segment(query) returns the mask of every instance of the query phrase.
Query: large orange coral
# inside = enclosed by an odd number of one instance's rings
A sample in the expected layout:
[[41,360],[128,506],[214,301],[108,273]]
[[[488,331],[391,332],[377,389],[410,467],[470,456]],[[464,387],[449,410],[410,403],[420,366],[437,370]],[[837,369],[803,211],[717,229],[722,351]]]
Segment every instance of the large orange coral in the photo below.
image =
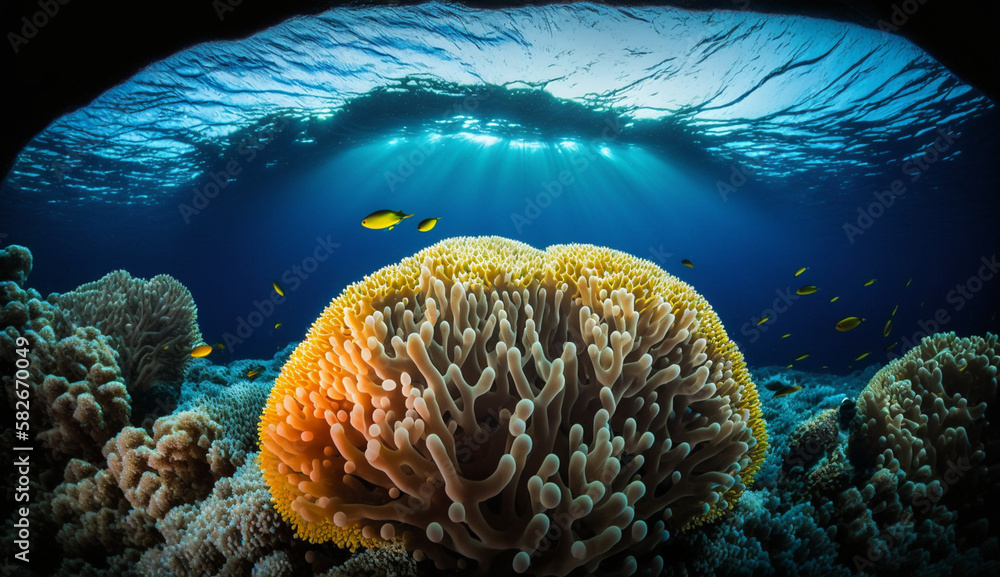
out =
[[355,548],[402,540],[418,559],[429,556],[440,566],[465,566],[471,558],[482,572],[494,564],[541,575],[565,575],[575,570],[596,571],[603,560],[617,556],[617,569],[627,572],[674,528],[683,529],[714,519],[730,508],[760,467],[767,444],[756,391],[741,356],[707,302],[690,287],[649,262],[602,246],[562,245],[540,251],[515,241],[493,237],[447,239],[348,287],[321,315],[278,377],[260,423],[261,465],[278,509],[303,538]]

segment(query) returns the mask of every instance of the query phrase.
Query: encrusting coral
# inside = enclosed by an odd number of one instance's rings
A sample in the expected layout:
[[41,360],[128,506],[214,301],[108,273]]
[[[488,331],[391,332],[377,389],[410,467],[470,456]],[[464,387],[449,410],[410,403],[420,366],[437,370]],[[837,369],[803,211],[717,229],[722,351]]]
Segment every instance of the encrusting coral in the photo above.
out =
[[644,568],[663,564],[648,551],[668,537],[667,528],[682,530],[713,520],[733,505],[760,467],[767,444],[756,391],[739,353],[708,303],[690,287],[649,262],[611,249],[586,245],[556,245],[543,252],[514,241],[493,237],[448,239],[348,287],[323,313],[278,377],[260,423],[261,465],[278,509],[302,537],[315,542],[333,540],[344,547],[377,546],[401,539],[417,558],[430,557],[440,566],[469,566],[465,558],[475,560],[479,573],[498,566],[539,575],[565,575],[577,570],[633,573],[641,557]]

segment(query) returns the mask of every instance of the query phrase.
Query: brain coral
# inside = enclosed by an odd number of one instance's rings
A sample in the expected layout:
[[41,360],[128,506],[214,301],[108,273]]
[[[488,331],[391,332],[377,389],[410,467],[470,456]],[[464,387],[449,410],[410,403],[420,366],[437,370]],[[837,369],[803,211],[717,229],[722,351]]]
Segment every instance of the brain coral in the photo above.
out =
[[707,302],[687,285],[651,263],[611,249],[585,245],[559,245],[541,251],[505,238],[447,239],[349,286],[321,315],[278,377],[260,422],[261,465],[279,511],[304,538],[352,547],[402,540],[418,560],[428,556],[439,566],[467,566],[471,558],[481,573],[493,567],[545,575],[565,575],[580,569],[592,574],[606,558],[621,574],[636,571],[637,559],[668,537],[667,528],[685,529],[715,519],[732,506],[759,468],[767,445],[757,395],[742,358]]

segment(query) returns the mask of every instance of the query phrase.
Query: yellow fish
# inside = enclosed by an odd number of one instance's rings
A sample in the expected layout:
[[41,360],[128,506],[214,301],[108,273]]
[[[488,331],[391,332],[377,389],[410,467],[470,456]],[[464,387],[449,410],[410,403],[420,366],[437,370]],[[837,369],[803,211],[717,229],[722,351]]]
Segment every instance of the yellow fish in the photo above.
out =
[[781,338],[787,338],[791,336],[791,334],[789,333],[783,334]]
[[870,286],[876,282],[876,280],[877,279],[873,278],[864,283],[864,285],[865,287]]
[[912,282],[912,278],[909,278],[904,286],[904,288],[910,286],[911,282]]
[[437,222],[441,217],[435,217],[422,220],[418,225],[417,229],[421,232],[425,232],[429,231],[434,228]]
[[848,317],[842,320],[837,323],[836,328],[838,331],[845,332],[851,330],[859,325],[864,319],[851,316],[853,317]]
[[892,321],[891,319],[886,322],[886,323],[883,330],[883,336],[886,337],[888,336],[892,329]]
[[777,398],[789,395],[798,391],[802,390],[803,387],[799,385],[795,385],[793,386],[787,387],[773,394],[773,398]]
[[167,350],[169,349],[169,345],[165,345],[163,348],[163,350]]
[[220,342],[216,342],[214,346],[219,349],[224,349],[226,348],[224,344]]
[[794,276],[796,277],[800,275],[806,271],[810,267],[802,267],[795,272]]
[[771,319],[770,318],[769,316],[765,316],[762,318],[756,323],[758,326],[761,325]]
[[278,329],[283,325],[281,324],[283,323],[279,322],[274,325],[274,329]]
[[829,367],[826,365],[824,365],[820,368],[824,369],[828,369]]
[[817,287],[813,285],[806,285],[796,290],[796,294],[803,295],[813,294],[818,291]]
[[809,357],[811,355],[807,353],[808,354],[803,354],[794,359],[796,361],[800,361],[805,359]]
[[276,293],[283,297],[285,294],[283,289],[279,283],[273,280],[272,285]]
[[686,259],[685,259],[681,261],[681,264],[689,268],[693,269],[695,268],[693,264],[690,260]]
[[246,374],[246,378],[252,378],[256,376],[260,372],[259,368],[254,370],[248,371]]
[[794,365],[790,364],[785,367],[788,369],[790,369],[794,367],[792,366]]
[[211,346],[207,345],[201,345],[194,348],[190,354],[195,358],[200,358],[208,356],[213,350]]
[[867,352],[866,352],[861,354],[854,359],[857,361],[859,361],[865,358],[871,353]]
[[380,210],[370,214],[362,220],[361,225],[370,229],[387,229],[392,230],[394,226],[404,219],[413,216],[412,214],[406,214],[402,211]]
[[898,305],[896,305],[893,310],[891,316],[895,316],[895,315],[898,310]]
[[889,351],[896,347],[898,344],[898,340],[897,342],[893,342],[893,343],[889,345],[884,348],[884,351],[888,352]]
[[839,295],[834,297],[830,300],[831,304],[832,302],[836,302],[839,298]]

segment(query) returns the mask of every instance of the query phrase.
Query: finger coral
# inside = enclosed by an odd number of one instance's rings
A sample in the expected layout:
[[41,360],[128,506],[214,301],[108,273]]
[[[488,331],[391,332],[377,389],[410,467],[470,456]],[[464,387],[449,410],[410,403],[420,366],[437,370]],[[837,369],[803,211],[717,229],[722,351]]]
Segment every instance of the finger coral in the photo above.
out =
[[50,295],[49,300],[59,305],[70,320],[79,326],[95,326],[116,342],[120,366],[130,393],[142,395],[158,382],[179,385],[191,351],[202,340],[197,321],[197,310],[190,292],[179,281],[168,275],[159,275],[149,280],[133,278],[125,271],[117,270],[96,281],[82,285],[73,291],[59,295]]
[[[309,541],[332,541],[349,548],[402,540],[418,560],[428,556],[439,566],[463,566],[481,573],[500,567],[541,575],[602,571],[634,572],[638,560],[669,535],[667,529],[684,530],[715,519],[731,508],[760,467],[767,444],[757,393],[740,355],[708,303],[692,288],[649,262],[605,247],[560,244],[541,251],[506,238],[450,238],[350,286],[325,310],[278,377],[260,422],[261,466],[279,512]],[[642,562],[657,566],[656,556]]]
[[876,373],[857,400],[856,433],[850,438],[851,459],[874,470],[895,473],[927,495],[916,500],[922,505],[940,502],[959,513],[958,530],[966,541],[976,544],[996,533],[985,515],[1000,508],[1000,445],[989,425],[1000,418],[1000,406],[997,402],[997,374],[1000,367],[1000,353],[997,336],[959,338],[953,332],[927,336],[914,348]]
[[861,421],[860,434],[853,438],[874,460],[876,467],[903,471],[912,480],[924,482],[945,480],[943,475],[958,464],[976,465],[983,461],[989,419],[984,418],[997,393],[997,372],[1000,367],[1000,354],[996,336],[958,338],[953,332],[925,337],[919,345],[875,374],[856,402]]

